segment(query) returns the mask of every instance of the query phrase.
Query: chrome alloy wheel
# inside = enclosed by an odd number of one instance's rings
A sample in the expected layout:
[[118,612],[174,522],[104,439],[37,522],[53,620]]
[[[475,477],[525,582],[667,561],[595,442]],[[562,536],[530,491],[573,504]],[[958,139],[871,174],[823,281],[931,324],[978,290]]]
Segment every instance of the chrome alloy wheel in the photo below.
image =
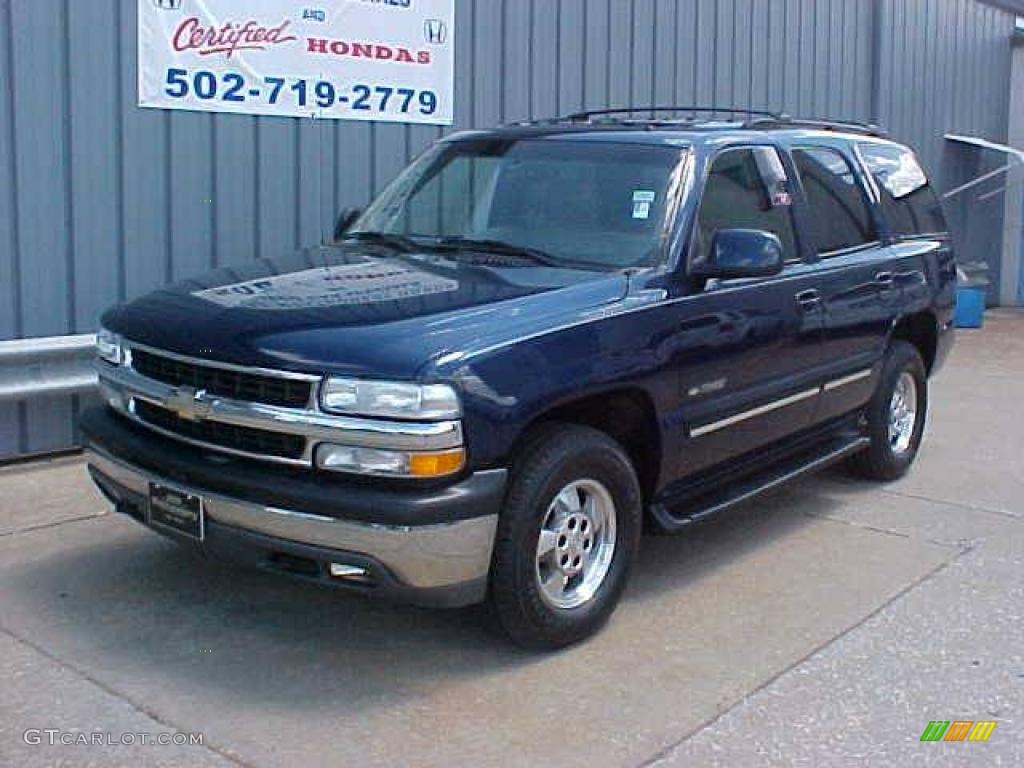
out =
[[536,576],[543,599],[556,609],[576,609],[592,599],[603,583],[609,571],[616,546],[616,513],[613,499],[605,486],[593,479],[581,479],[568,484],[553,498],[542,523],[536,551]]
[[903,370],[898,380],[890,402],[889,415],[889,441],[894,454],[901,455],[908,451],[912,443],[917,417],[918,392],[916,380],[910,372]]

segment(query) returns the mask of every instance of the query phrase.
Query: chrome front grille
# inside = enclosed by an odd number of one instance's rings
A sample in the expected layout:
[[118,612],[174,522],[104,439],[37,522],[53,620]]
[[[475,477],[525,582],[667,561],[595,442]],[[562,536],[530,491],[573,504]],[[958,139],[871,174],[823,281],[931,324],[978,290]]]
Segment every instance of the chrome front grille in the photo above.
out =
[[388,450],[441,451],[463,446],[462,423],[458,420],[431,422],[400,422],[336,415],[320,411],[316,395],[321,376],[238,366],[180,355],[129,343],[126,364],[118,365],[97,361],[101,391],[108,404],[128,418],[164,436],[218,452],[275,463],[311,468],[315,447],[322,442]]
[[142,349],[134,348],[131,357],[131,365],[140,375],[174,386],[187,386],[210,394],[247,402],[253,402],[286,407],[303,408],[310,404],[314,385],[308,380],[243,372],[232,368],[211,366]]
[[216,447],[227,449],[234,453],[279,459],[302,460],[307,441],[302,436],[214,421],[192,421],[181,418],[174,412],[145,401],[137,401],[134,407],[135,415],[147,424],[190,440]]
[[[319,376],[249,368],[195,358],[129,343],[126,367],[119,370],[100,368],[101,383],[106,369],[120,380],[123,411],[136,421],[166,436],[178,438],[191,444],[235,455],[279,463],[312,465],[312,445],[305,434],[291,426],[290,422],[300,420],[314,408]],[[107,377],[107,387],[113,386],[115,381]]]

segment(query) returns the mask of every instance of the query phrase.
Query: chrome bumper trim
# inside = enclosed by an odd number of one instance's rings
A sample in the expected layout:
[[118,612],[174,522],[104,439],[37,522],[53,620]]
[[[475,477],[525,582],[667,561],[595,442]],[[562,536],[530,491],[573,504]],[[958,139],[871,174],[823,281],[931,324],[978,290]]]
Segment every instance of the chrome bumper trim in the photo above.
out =
[[440,451],[460,447],[463,443],[461,421],[423,422],[399,422],[330,415],[311,411],[235,400],[202,393],[196,393],[195,402],[202,410],[202,418],[206,420],[300,436],[307,438],[306,451],[301,459],[286,459],[260,454],[248,454],[197,441],[155,427],[133,414],[130,401],[134,398],[174,411],[174,398],[178,391],[177,387],[145,377],[128,367],[97,363],[101,390],[105,398],[120,411],[144,426],[171,437],[219,451],[280,463],[311,465],[313,442],[324,441],[362,447],[411,451]]
[[164,484],[202,497],[207,518],[216,523],[293,542],[365,555],[379,562],[404,584],[414,588],[428,589],[458,585],[486,579],[490,564],[498,516],[493,514],[447,524],[397,527],[360,523],[260,505],[212,493],[169,480],[119,461],[93,448],[86,450],[87,462],[120,485],[141,496],[148,496],[150,482]]

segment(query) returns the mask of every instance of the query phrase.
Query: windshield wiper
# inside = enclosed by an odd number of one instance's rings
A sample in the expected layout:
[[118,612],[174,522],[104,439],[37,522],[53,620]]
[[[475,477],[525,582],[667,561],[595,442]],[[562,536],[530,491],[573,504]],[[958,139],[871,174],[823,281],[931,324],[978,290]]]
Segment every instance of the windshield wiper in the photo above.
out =
[[397,234],[373,231],[358,231],[347,233],[342,237],[342,241],[351,240],[374,243],[388,246],[404,252],[413,252],[421,250],[422,246],[411,238]]
[[479,239],[460,236],[447,236],[418,240],[400,234],[374,231],[358,231],[345,234],[341,240],[352,240],[375,243],[391,247],[405,253],[412,253],[432,251],[475,251],[506,256],[519,260],[552,267],[593,269],[599,265],[588,262],[558,258],[543,250],[526,246],[521,246],[495,239]]
[[542,250],[525,246],[514,245],[501,240],[468,238],[459,236],[449,236],[436,239],[430,244],[438,247],[445,248],[475,251],[509,256],[548,266],[560,267],[566,266],[566,262]]

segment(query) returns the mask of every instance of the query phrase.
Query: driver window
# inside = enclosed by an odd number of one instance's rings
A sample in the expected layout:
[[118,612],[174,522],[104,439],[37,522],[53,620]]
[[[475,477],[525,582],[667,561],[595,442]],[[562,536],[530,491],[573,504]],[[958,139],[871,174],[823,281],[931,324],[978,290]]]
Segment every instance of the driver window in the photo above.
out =
[[766,231],[776,235],[782,244],[784,261],[789,262],[799,260],[791,212],[791,197],[784,167],[776,150],[768,147],[750,147],[726,150],[717,156],[713,163],[705,185],[697,220],[697,239],[695,252],[701,260],[707,258],[715,232],[724,229],[753,229]]

